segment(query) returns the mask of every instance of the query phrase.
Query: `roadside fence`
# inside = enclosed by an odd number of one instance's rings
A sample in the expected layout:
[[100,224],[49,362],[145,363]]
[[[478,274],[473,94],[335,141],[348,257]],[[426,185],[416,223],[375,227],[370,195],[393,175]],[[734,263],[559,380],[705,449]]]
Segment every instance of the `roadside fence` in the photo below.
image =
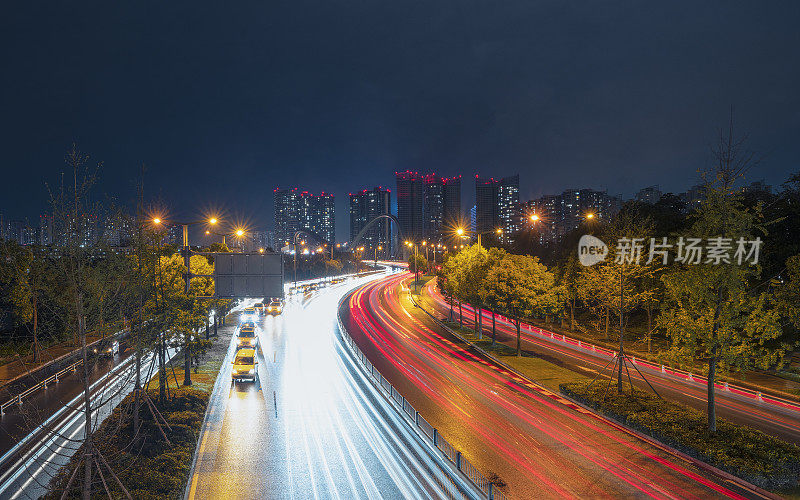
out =
[[[552,344],[559,345],[584,352],[598,358],[612,359],[617,356],[617,351],[609,349],[587,342],[521,322],[520,324],[521,330]],[[769,404],[793,411],[800,412],[800,403],[777,396],[765,394],[764,392],[732,384],[726,381],[722,381],[714,383],[717,389],[762,403]],[[706,377],[693,372],[671,367],[632,356],[628,356],[629,360],[638,367],[663,377],[667,376],[688,384],[707,385],[708,381]],[[496,313],[496,320],[513,325],[513,320]],[[466,305],[474,307],[467,303],[462,303]]]
[[76,371],[78,367],[82,365],[83,361],[79,360],[33,386],[28,388],[16,396],[1,404],[0,405],[0,418],[5,415],[5,410],[15,404],[22,406],[24,397],[26,398],[40,389],[47,389],[47,386],[54,383],[58,383],[60,379],[67,375]]
[[[337,319],[339,328],[345,343],[361,364],[364,371],[369,375],[376,386],[380,388],[395,409],[412,427],[423,440],[433,445],[441,454],[442,462],[465,478],[489,500],[505,500],[509,498],[484,476],[450,443],[434,428],[374,366],[360,350],[344,325],[338,310]],[[462,497],[458,493],[459,489],[448,476],[445,481],[440,479],[439,484],[455,498]]]

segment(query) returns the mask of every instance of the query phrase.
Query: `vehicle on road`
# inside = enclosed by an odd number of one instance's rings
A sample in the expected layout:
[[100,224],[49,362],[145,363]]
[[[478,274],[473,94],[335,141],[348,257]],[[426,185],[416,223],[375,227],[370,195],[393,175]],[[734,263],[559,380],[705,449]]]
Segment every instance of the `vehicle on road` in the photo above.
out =
[[255,348],[257,344],[258,340],[258,336],[255,327],[248,326],[240,328],[237,338],[237,347],[241,348],[244,347]]
[[238,350],[233,361],[232,376],[233,382],[247,380],[255,382],[257,377],[256,368],[257,365],[255,348],[244,348]]
[[266,309],[268,314],[275,315],[279,315],[282,313],[283,305],[281,299],[272,299]]
[[240,316],[240,321],[243,322],[248,319],[254,319],[256,316],[256,311],[254,307],[250,306],[245,308]]
[[263,303],[260,302],[253,305],[254,308],[257,315],[263,315],[265,312],[265,307]]

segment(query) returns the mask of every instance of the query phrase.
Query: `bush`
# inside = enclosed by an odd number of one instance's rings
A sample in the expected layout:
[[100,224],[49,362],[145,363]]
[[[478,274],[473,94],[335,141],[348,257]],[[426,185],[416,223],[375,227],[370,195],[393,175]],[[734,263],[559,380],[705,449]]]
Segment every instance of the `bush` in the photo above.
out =
[[613,418],[638,431],[651,436],[681,451],[760,487],[768,489],[783,489],[797,486],[800,476],[800,447],[790,444],[751,428],[734,424],[718,418],[716,434],[708,433],[706,413],[676,403],[663,400],[649,393],[617,394],[602,384],[594,384],[591,388],[589,382],[574,382],[560,385],[561,392]]
[[[132,410],[133,394],[127,396],[101,425],[93,436],[97,447],[106,458],[133,497],[137,499],[149,499],[182,498],[209,397],[207,393],[188,387],[170,390],[172,397],[162,404],[155,403],[171,428],[164,430],[171,442],[171,446],[164,441],[160,431],[146,405],[142,405],[140,416],[141,422],[139,438],[133,444],[131,438],[133,429],[131,415],[122,412]],[[60,497],[83,451],[82,446],[63,469],[51,481],[46,499],[55,499]],[[80,498],[82,482],[80,477],[76,477],[67,498]],[[109,489],[115,497],[123,495],[116,484],[104,471]],[[106,496],[102,484],[94,484],[94,497]],[[157,389],[150,391],[150,398],[156,403],[158,394]]]

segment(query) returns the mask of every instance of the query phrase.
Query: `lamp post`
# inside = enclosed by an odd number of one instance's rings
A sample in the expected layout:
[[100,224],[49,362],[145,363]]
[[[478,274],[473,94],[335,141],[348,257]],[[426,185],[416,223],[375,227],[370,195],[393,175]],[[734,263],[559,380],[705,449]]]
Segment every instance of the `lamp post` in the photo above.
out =
[[414,250],[414,271],[415,273],[414,288],[415,294],[417,290],[418,276],[418,245],[410,241],[406,241],[405,244]]
[[[185,222],[172,222],[172,225],[182,225],[182,252],[184,263],[186,270],[184,274],[184,292],[194,303],[194,297],[189,296],[192,275],[190,267],[190,260],[191,252],[188,237],[188,229],[189,225],[201,224],[206,223],[211,225],[215,225],[219,222],[214,216],[205,221]],[[189,337],[187,334],[186,343],[184,350],[184,359],[185,369],[183,386],[187,386],[192,385],[190,364],[191,358],[189,351]],[[166,225],[163,220],[157,217],[153,219],[153,223],[157,225]]]
[[382,246],[381,245],[377,245],[379,246],[375,247],[374,264],[377,265],[377,252],[380,250],[382,250]]
[[477,232],[468,231],[460,227],[456,229],[456,235],[462,238],[466,237],[470,234],[473,234],[477,236],[477,243],[480,248],[482,246],[481,241],[481,236],[487,234],[497,234],[498,236],[503,234],[503,230],[501,228],[497,228],[494,230],[489,231]]

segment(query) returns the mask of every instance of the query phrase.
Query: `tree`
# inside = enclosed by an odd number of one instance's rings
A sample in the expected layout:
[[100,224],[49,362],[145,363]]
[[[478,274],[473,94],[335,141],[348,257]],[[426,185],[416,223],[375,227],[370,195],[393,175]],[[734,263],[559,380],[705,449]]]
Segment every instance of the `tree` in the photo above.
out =
[[787,258],[786,265],[786,270],[787,277],[784,281],[778,288],[776,294],[777,304],[782,316],[786,318],[793,326],[796,330],[800,330],[800,254]]
[[9,298],[13,307],[15,322],[17,326],[31,326],[31,332],[33,336],[33,361],[38,363],[40,350],[39,337],[39,314],[42,296],[53,292],[48,283],[49,267],[45,258],[40,255],[35,255],[31,249],[22,247],[15,242],[3,242],[0,252],[5,258],[0,264],[0,280],[9,288]]
[[419,271],[423,272],[428,268],[428,263],[424,256],[417,254],[416,256],[412,253],[409,257],[408,261],[409,267],[409,271],[415,273]]
[[[767,294],[750,290],[750,285],[760,274],[758,266],[745,262],[739,265],[735,259],[716,261],[706,259],[699,264],[678,263],[662,277],[665,288],[666,302],[657,323],[668,335],[671,343],[670,356],[682,362],[702,361],[707,364],[708,422],[710,432],[716,432],[715,389],[718,369],[725,371],[732,368],[742,369],[755,367],[766,368],[778,362],[789,346],[771,346],[770,342],[781,335],[778,312],[772,305]],[[706,198],[694,216],[689,236],[708,242],[713,238],[724,238],[720,242],[752,241],[757,230],[757,213],[744,208],[734,189],[734,183],[753,162],[753,154],[743,149],[743,141],[733,138],[732,129],[723,135],[714,151],[715,168],[706,178],[705,190]]]
[[485,280],[486,294],[492,296],[492,301],[502,314],[515,319],[517,334],[517,356],[521,356],[521,318],[530,316],[536,313],[545,314],[558,312],[559,303],[563,304],[563,290],[554,290],[554,284],[555,278],[537,258],[510,254],[505,254],[503,258],[489,269]]
[[190,259],[190,273],[196,277],[191,279],[188,296],[185,292],[184,276],[186,269],[182,257],[176,253],[169,257],[161,257],[160,267],[162,284],[166,293],[164,297],[166,314],[164,328],[172,334],[175,343],[184,347],[184,385],[191,385],[191,361],[193,354],[198,354],[204,344],[198,337],[199,330],[206,325],[209,311],[212,305],[212,300],[204,297],[213,296],[214,290],[213,279],[204,276],[213,275],[213,266],[205,256],[193,255]]

